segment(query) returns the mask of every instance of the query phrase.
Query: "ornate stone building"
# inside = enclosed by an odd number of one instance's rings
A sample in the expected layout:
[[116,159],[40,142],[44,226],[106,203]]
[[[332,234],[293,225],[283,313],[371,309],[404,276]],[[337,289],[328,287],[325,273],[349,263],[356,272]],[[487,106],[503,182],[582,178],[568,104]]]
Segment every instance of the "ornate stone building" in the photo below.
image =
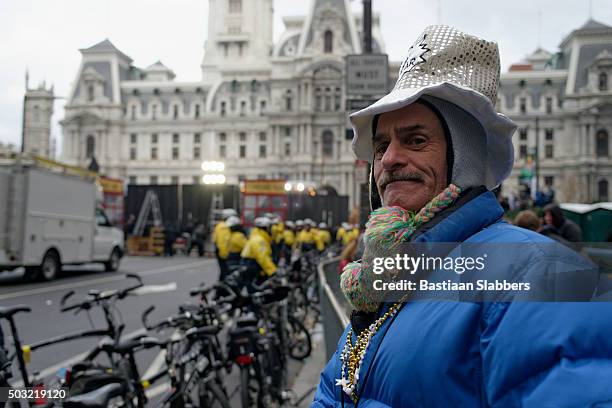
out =
[[53,86],[47,88],[45,83],[41,83],[37,88],[29,88],[28,74],[26,73],[26,90],[24,98],[22,132],[22,152],[53,158],[55,154],[55,147],[51,135],[51,120],[53,113],[53,106],[55,98]]
[[[227,183],[235,184],[245,178],[280,178],[309,181],[335,188],[339,194],[349,195],[351,206],[358,205],[359,186],[355,178],[355,162],[346,133],[347,121],[344,96],[344,56],[361,52],[361,17],[352,14],[347,0],[313,0],[308,16],[284,18],[285,30],[277,43],[273,43],[273,0],[209,0],[209,23],[202,64],[202,79],[197,82],[176,82],[172,71],[159,61],[144,69],[134,66],[131,59],[107,40],[81,51],[82,61],[67,102],[63,122],[63,161],[88,167],[94,157],[102,172],[134,184],[167,184],[198,183],[202,175],[201,161],[216,160],[225,162]],[[374,52],[385,52],[376,15],[373,28]]]
[[578,202],[611,201],[612,153],[610,138],[612,131],[612,27],[590,20],[585,25],[573,31],[562,41],[558,52],[551,53],[539,48],[525,60],[512,66],[501,78],[498,109],[513,119],[519,127],[513,139],[515,146],[515,166],[512,177],[504,186],[504,193],[518,192],[519,187],[519,176],[530,163],[535,164],[536,142],[539,161],[539,184],[541,189],[548,185],[553,186],[558,202]]

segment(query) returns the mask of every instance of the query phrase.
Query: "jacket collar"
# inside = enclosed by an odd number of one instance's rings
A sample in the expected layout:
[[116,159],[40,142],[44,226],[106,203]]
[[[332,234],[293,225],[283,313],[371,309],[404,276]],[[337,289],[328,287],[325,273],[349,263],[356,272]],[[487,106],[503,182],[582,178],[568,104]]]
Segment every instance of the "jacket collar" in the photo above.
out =
[[479,231],[499,220],[503,215],[503,210],[499,204],[494,194],[483,187],[467,190],[451,207],[444,210],[430,221],[417,230],[413,236],[412,241],[425,243],[430,242],[462,242]]

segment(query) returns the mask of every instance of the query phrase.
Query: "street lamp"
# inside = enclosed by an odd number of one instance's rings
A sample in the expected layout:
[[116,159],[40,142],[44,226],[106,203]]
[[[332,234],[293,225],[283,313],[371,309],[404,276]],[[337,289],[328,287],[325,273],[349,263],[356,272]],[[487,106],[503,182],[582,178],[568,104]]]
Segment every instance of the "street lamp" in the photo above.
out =
[[213,161],[204,161],[201,165],[202,169],[205,173],[202,178],[202,183],[207,185],[216,184],[214,185],[226,184],[226,178],[223,173],[225,169],[225,165],[223,162]]

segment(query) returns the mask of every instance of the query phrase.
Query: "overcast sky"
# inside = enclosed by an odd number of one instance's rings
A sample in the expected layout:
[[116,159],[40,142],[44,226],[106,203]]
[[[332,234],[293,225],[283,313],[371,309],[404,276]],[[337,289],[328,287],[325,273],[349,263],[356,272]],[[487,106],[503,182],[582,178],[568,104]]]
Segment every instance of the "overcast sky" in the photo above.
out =
[[[44,80],[49,84],[54,84],[56,96],[66,96],[71,83],[76,75],[80,59],[79,48],[85,48],[107,38],[133,59],[136,66],[145,67],[159,59],[177,74],[176,82],[200,80],[200,66],[206,34],[208,0],[1,0],[0,5],[0,67],[0,142],[20,144],[22,106],[25,69],[29,68],[31,88]],[[405,52],[425,26],[440,22],[499,43],[503,69],[523,58],[539,45],[553,52],[567,34],[587,21],[591,2],[592,18],[612,26],[612,0],[373,0],[374,11],[380,13],[382,30],[390,60],[401,60]],[[274,0],[275,14],[275,38],[279,37],[283,29],[281,16],[306,14],[311,0]],[[63,116],[63,100],[58,100],[55,105],[53,136],[61,140],[61,129],[57,123]],[[362,6],[361,0],[351,0],[353,10],[359,10]]]

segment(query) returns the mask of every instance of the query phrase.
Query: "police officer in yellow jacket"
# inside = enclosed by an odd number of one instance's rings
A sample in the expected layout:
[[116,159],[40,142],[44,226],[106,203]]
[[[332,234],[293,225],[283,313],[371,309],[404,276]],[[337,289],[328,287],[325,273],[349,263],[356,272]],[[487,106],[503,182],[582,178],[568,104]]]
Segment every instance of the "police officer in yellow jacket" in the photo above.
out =
[[229,255],[228,244],[231,233],[226,221],[230,217],[237,216],[237,212],[233,209],[225,209],[221,211],[223,220],[217,223],[214,228],[212,239],[215,245],[215,253],[219,265],[220,273],[220,280],[223,280],[228,273],[227,260]]
[[227,264],[229,271],[240,264],[241,258],[241,253],[247,243],[247,239],[243,227],[241,219],[235,216],[227,218],[226,223],[230,230],[230,234],[228,238],[227,246],[228,252]]
[[321,241],[323,245],[323,249],[327,247],[331,244],[332,238],[331,239],[331,234],[326,223],[325,222],[321,222],[318,226],[318,233],[320,240]]
[[271,223],[268,217],[259,217],[254,220],[254,226],[250,234],[246,244],[241,253],[242,263],[247,268],[243,278],[249,291],[253,290],[251,284],[254,282],[258,284],[262,281],[273,275],[276,271],[277,267],[272,259],[272,253],[271,244],[272,240],[270,231]]
[[271,223],[271,235],[272,241],[271,245],[272,247],[273,261],[277,264],[280,258],[282,246],[283,233],[284,229],[284,224],[281,218],[277,215],[273,213],[267,213],[266,216],[270,219]]
[[316,248],[320,248],[321,244],[317,234],[312,228],[314,222],[307,218],[304,222],[304,227],[297,235],[296,241],[302,252],[307,252]]
[[347,229],[351,228],[349,223],[343,222],[336,232],[336,241],[340,243],[344,244],[344,238],[347,233]]
[[294,244],[295,244],[296,238],[294,230],[296,225],[291,221],[289,220],[285,222],[285,228],[283,231],[283,237],[282,239],[284,256],[285,260],[285,265],[290,265],[291,261],[292,252]]

